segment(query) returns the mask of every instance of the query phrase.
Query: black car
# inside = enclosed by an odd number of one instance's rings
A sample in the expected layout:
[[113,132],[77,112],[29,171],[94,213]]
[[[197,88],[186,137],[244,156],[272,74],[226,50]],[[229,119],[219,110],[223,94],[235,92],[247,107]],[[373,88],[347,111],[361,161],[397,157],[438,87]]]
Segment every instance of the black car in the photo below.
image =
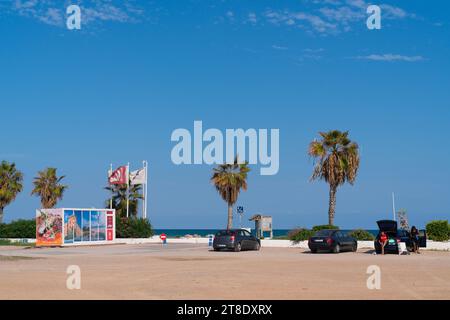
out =
[[349,251],[356,252],[358,244],[356,239],[341,231],[337,230],[320,230],[313,236],[308,240],[308,245],[312,253],[316,253],[319,251],[326,251],[330,252],[337,253],[344,251]]
[[[388,242],[384,249],[385,253],[399,254],[399,243],[404,242],[408,250],[412,252],[413,245],[411,240],[410,233],[406,230],[398,230],[398,223],[393,220],[382,220],[377,222],[379,228],[379,232],[374,242],[375,250],[377,254],[381,254],[382,250],[381,245],[379,240],[381,235],[381,232],[385,232],[388,238]],[[427,235],[425,230],[419,230],[419,248],[426,248]]]
[[218,251],[225,249],[233,250],[236,252],[243,250],[255,250],[259,251],[261,247],[260,239],[258,239],[246,230],[242,229],[233,229],[229,230],[223,230],[218,232],[215,236],[213,243],[213,250]]

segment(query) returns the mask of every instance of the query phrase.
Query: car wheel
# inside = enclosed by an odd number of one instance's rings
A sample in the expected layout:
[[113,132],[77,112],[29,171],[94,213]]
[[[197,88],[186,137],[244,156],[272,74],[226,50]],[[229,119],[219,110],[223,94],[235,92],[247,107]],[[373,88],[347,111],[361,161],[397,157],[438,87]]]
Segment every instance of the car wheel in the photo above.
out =
[[340,253],[340,245],[338,244],[337,243],[335,247],[334,247],[332,252],[335,253]]
[[241,245],[241,243],[237,243],[235,246],[234,251],[236,252],[240,252],[242,248]]
[[314,254],[318,253],[317,252],[317,249],[311,249],[311,253]]
[[257,251],[260,251],[261,247],[259,243],[257,243],[255,247],[256,252]]
[[357,247],[358,249],[357,244],[358,243],[354,243],[352,247],[352,252],[357,252]]
[[214,248],[215,249],[213,250],[217,252],[221,250],[218,248]]

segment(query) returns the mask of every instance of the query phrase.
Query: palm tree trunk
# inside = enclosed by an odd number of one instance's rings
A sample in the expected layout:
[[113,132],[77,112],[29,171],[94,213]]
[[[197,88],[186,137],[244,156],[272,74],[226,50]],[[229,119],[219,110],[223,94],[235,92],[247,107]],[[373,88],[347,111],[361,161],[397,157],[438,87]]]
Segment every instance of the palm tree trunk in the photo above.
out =
[[3,217],[4,215],[3,208],[0,208],[0,224],[4,223],[3,222]]
[[336,197],[337,187],[335,186],[331,186],[330,184],[329,201],[329,213],[328,211],[329,218],[329,225],[334,225],[334,221],[336,204]]
[[229,230],[233,228],[233,209],[232,205],[229,204],[228,207],[228,217],[227,230]]

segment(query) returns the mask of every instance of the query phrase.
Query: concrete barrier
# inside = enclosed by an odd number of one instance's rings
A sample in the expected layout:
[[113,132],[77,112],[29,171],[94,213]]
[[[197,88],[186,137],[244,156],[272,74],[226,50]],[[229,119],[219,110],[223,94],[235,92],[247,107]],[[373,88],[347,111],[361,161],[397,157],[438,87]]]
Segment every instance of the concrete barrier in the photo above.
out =
[[[306,241],[295,244],[288,240],[262,240],[261,243],[262,247],[276,247],[295,248],[308,249],[308,242]],[[450,251],[450,242],[443,242],[427,241],[427,248],[421,248],[424,250],[433,250],[446,251]],[[374,241],[358,241],[358,248],[363,249],[374,250]]]
[[[291,248],[308,249],[308,242],[306,241],[295,244],[289,240],[275,240],[265,239],[261,241],[261,246],[268,248]],[[163,244],[158,235],[151,238],[139,239],[116,239],[113,244],[135,245],[146,244]],[[208,245],[209,241],[209,238],[171,238],[167,239],[167,244],[201,244]],[[422,250],[450,251],[450,241],[444,242],[427,241],[427,248],[422,248]],[[374,249],[374,241],[358,241],[358,249]],[[34,239],[4,239],[14,242],[20,242],[32,244],[37,241]]]
[[22,239],[16,238],[0,238],[0,240],[5,240],[9,241],[13,243],[17,243],[32,244],[36,243],[36,239],[26,238]]
[[[261,246],[268,248],[291,248],[308,249],[308,242],[306,241],[295,244],[289,240],[277,240],[265,239],[261,241]],[[166,240],[170,244],[204,244],[208,246],[209,238],[180,238],[172,239],[170,238]],[[163,242],[157,237],[146,239],[116,239],[116,243],[131,244],[157,244]],[[427,248],[422,248],[425,250],[429,250],[450,251],[450,241],[446,242],[441,242],[427,241]],[[358,241],[358,248],[363,249],[374,250],[374,241]]]

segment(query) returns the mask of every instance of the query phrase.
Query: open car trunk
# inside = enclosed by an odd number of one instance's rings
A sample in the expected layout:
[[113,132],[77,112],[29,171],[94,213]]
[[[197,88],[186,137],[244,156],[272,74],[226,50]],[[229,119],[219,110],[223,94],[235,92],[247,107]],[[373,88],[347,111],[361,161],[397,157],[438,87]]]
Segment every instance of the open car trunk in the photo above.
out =
[[384,232],[390,236],[397,236],[398,229],[398,225],[396,221],[390,220],[383,220],[377,222],[380,232]]

